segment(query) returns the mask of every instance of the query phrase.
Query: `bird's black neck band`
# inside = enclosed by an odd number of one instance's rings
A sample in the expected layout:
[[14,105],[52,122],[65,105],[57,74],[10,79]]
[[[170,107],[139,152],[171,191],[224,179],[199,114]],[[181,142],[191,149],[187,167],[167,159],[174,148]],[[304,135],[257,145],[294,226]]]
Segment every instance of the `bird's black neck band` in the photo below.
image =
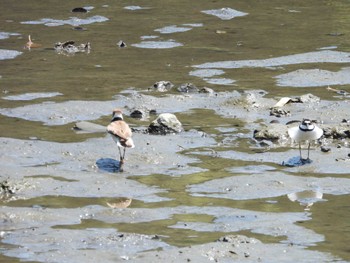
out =
[[121,117],[114,117],[111,121],[111,122],[123,120]]
[[311,129],[309,129],[305,128],[307,129],[300,127],[299,128],[300,130],[305,132],[309,132],[314,130],[315,126]]

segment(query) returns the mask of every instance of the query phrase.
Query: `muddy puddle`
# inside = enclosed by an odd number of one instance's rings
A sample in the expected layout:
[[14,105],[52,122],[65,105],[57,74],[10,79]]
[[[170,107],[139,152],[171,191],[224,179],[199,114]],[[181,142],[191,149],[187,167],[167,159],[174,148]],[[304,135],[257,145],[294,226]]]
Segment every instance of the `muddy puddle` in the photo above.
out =
[[[119,3],[93,1],[88,3],[64,2],[58,6],[30,1],[3,1],[0,59],[1,66],[0,81],[0,165],[0,261],[7,262],[126,262],[348,262],[349,216],[348,205],[350,190],[349,169],[350,165],[349,82],[348,17],[349,5],[340,1],[297,3],[291,1],[248,4],[244,1],[220,3],[150,1],[146,3]],[[105,129],[114,108],[120,108],[133,131],[135,149],[128,149],[122,173],[117,146]],[[325,133],[320,139],[311,143],[310,160],[300,160],[299,147],[288,135],[287,129],[297,125],[304,117],[313,120]],[[182,125],[182,132],[163,135],[149,134],[148,126],[162,113],[174,114]],[[58,52],[55,48],[57,42],[67,51]],[[302,155],[307,155],[307,144],[302,143]],[[92,45],[88,53],[80,43]]]

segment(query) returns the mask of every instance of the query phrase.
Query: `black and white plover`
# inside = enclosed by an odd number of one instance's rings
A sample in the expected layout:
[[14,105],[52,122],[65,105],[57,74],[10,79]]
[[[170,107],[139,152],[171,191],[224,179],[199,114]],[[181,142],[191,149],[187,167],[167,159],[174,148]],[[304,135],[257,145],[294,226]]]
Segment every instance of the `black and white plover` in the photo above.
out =
[[[107,130],[117,144],[119,152],[120,159],[120,163],[119,170],[123,171],[122,167],[124,163],[126,148],[133,148],[135,147],[134,143],[132,139],[132,132],[129,126],[123,119],[122,111],[119,109],[115,109],[112,115],[113,117],[110,124],[107,126]],[[123,154],[122,154],[121,150],[122,148],[123,150]]]
[[306,141],[308,142],[308,152],[307,159],[305,160],[309,160],[310,142],[311,141],[319,139],[323,134],[323,130],[315,125],[314,122],[308,119],[303,119],[303,120],[299,126],[293,127],[288,129],[288,133],[292,140],[299,144],[300,160],[303,161],[303,160],[301,152],[301,142]]

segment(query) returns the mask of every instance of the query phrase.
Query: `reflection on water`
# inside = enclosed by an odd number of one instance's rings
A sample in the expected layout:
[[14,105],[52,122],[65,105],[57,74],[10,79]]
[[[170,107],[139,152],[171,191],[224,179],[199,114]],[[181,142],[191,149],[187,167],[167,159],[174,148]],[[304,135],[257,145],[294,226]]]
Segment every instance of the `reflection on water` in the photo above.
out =
[[[71,130],[72,122],[84,119],[104,123],[115,103],[113,96],[130,87],[137,92],[146,90],[157,81],[169,80],[177,87],[184,83],[194,83],[197,87],[206,86],[218,91],[265,89],[272,97],[311,92],[325,99],[335,99],[325,90],[325,85],[344,85],[344,90],[349,82],[347,66],[350,62],[348,46],[349,6],[342,1],[310,1],[303,3],[292,1],[265,1],[261,2],[239,1],[208,2],[198,1],[149,1],[139,6],[124,2],[111,2],[107,5],[97,1],[89,2],[89,12],[78,14],[70,11],[82,3],[65,1],[53,6],[52,1],[40,2],[32,1],[4,0],[1,4],[0,16],[2,23],[0,58],[1,68],[0,76],[1,126],[0,136],[24,139],[39,137],[49,141],[73,142],[83,140]],[[46,217],[37,233],[42,234],[42,242],[51,230],[48,222],[60,225],[61,230],[55,231],[56,239],[62,241],[70,229],[84,228],[75,239],[89,239],[95,247],[94,232],[89,228],[99,228],[109,237],[115,235],[115,230],[145,234],[160,234],[166,236],[161,243],[154,239],[148,249],[176,245],[180,246],[211,242],[226,233],[244,233],[268,242],[289,242],[308,246],[350,260],[346,245],[350,235],[347,230],[349,226],[347,175],[324,174],[307,171],[302,173],[285,171],[283,167],[266,158],[259,163],[250,148],[250,134],[244,129],[246,118],[227,118],[208,110],[194,110],[190,107],[182,106],[180,116],[186,127],[195,128],[215,138],[217,145],[199,146],[194,149],[184,149],[183,155],[196,157],[190,165],[201,168],[191,172],[155,174],[130,178],[147,187],[156,187],[167,190],[159,193],[154,202],[141,201],[143,197],[135,198],[126,210],[109,209],[104,198],[86,198],[48,195],[27,200],[18,200],[4,204],[15,216],[22,207],[28,215],[44,212]],[[82,43],[91,42],[91,54],[76,54],[72,56],[61,56],[54,52],[54,43],[72,40]],[[61,178],[63,192],[78,181],[75,177],[94,176],[83,169],[73,176],[69,167],[64,167],[70,172],[59,170],[60,175],[36,175],[25,180]],[[108,174],[118,170],[118,161],[103,155],[90,164],[104,171],[103,176],[123,178],[123,174]],[[42,44],[40,48],[24,50],[28,35],[32,36],[33,42]],[[96,182],[90,177],[92,190],[100,194],[95,184],[103,183],[103,178]],[[0,255],[0,261],[18,262],[14,252],[10,259]],[[129,106],[135,99],[126,98],[119,107]],[[144,127],[147,122],[132,120],[134,127]],[[85,159],[84,151],[79,144],[75,153]],[[31,244],[31,231],[24,234],[27,245]],[[288,227],[287,235],[278,227],[280,222]],[[14,231],[13,240],[19,240],[23,233]],[[122,49],[117,44],[121,38],[128,46]],[[326,191],[315,192],[315,185],[322,185]],[[55,172],[55,168],[43,167],[44,173]],[[82,160],[73,155],[72,167]],[[58,152],[63,163],[67,153]],[[309,210],[307,215],[299,203],[306,205]],[[84,25],[84,31],[71,28]],[[130,224],[130,218],[143,221]],[[83,209],[96,212],[95,217]],[[60,207],[68,209],[62,212],[55,209]],[[28,227],[34,223],[26,218]],[[21,256],[31,260],[29,253]],[[90,151],[102,144],[90,146]],[[113,201],[112,193],[106,193]],[[169,102],[166,109],[174,106]]]

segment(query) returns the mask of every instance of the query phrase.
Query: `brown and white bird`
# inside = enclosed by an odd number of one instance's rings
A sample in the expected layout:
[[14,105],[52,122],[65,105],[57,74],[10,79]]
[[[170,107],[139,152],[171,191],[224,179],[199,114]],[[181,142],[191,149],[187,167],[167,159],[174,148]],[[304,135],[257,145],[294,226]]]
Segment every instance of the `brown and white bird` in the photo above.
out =
[[303,120],[299,126],[293,127],[288,129],[288,133],[291,138],[296,142],[299,143],[300,160],[303,161],[302,155],[301,152],[301,142],[304,141],[308,141],[308,151],[307,160],[309,160],[310,142],[310,141],[319,139],[323,134],[323,130],[315,125],[314,122],[308,119],[303,119]]
[[[113,111],[111,123],[107,126],[107,130],[117,144],[119,150],[120,160],[120,165],[119,170],[122,171],[122,166],[124,163],[125,154],[126,148],[134,148],[135,146],[133,141],[131,137],[132,137],[132,132],[129,126],[123,119],[122,111],[120,109],[116,109]],[[123,147],[123,155],[121,151],[121,150]]]

